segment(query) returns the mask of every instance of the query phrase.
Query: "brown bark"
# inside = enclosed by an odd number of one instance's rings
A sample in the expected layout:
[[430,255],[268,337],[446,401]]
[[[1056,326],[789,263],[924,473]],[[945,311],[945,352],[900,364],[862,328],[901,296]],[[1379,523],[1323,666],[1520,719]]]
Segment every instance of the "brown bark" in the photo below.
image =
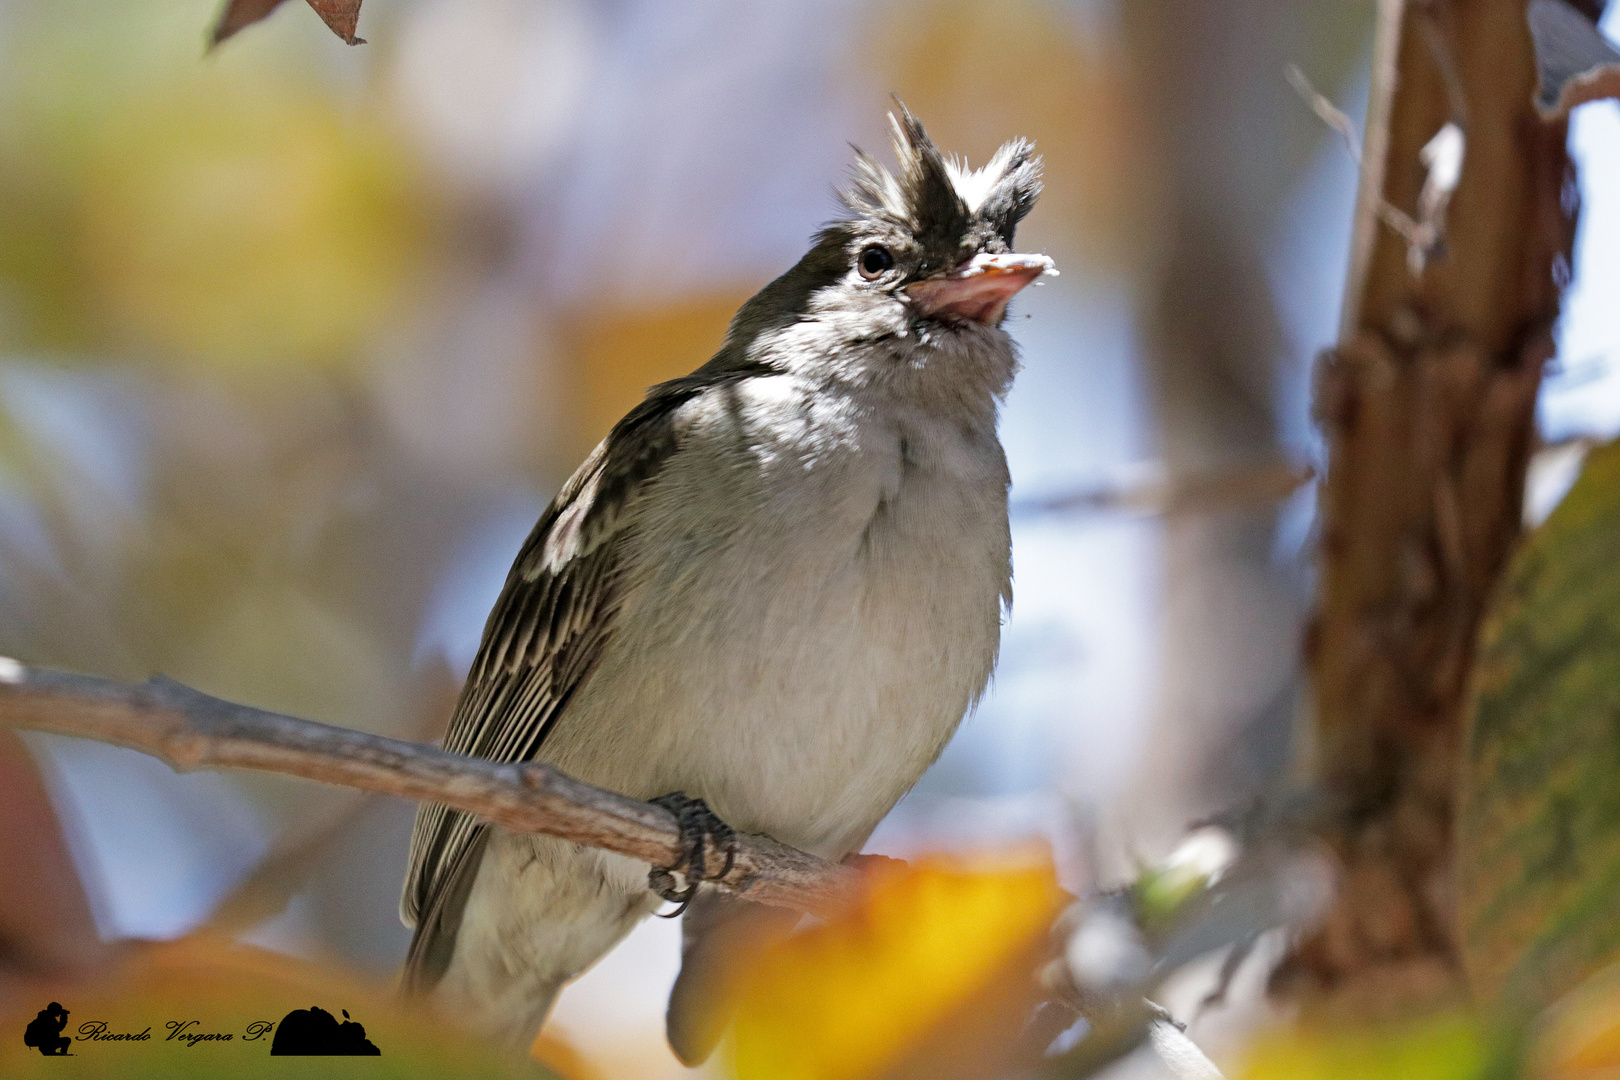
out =
[[[447,752],[436,747],[308,721],[221,700],[163,678],[132,684],[22,666],[7,658],[0,662],[0,728],[15,727],[90,738],[151,754],[179,771],[226,767],[250,768],[422,801],[440,802],[520,832],[541,833],[623,854],[669,870],[679,869],[685,858],[676,817],[664,808],[585,784],[539,762],[503,764]],[[740,834],[726,874],[706,879],[750,900],[811,912],[827,912],[842,898],[855,872],[765,837]],[[705,867],[717,869],[727,865],[726,852],[707,848]]]
[[[1355,1015],[1382,1014],[1463,991],[1453,931],[1453,823],[1465,686],[1483,606],[1519,534],[1525,472],[1533,441],[1535,401],[1558,312],[1573,237],[1575,180],[1563,122],[1542,122],[1532,105],[1536,71],[1523,0],[1384,0],[1350,283],[1340,344],[1320,361],[1316,406],[1329,454],[1320,496],[1320,590],[1305,649],[1313,683],[1316,773],[1333,814],[1324,838],[1342,862],[1341,892],[1323,928],[1303,942],[1278,976],[1277,987]],[[1414,275],[1405,239],[1380,222],[1379,198],[1415,219],[1425,174],[1418,152],[1449,119],[1467,135],[1463,174],[1445,213],[1444,243]]]

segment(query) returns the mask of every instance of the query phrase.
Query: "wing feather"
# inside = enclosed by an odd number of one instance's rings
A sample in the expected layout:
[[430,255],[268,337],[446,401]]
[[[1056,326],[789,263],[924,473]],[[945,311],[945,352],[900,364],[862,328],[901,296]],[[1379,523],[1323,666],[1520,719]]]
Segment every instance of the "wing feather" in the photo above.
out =
[[[625,543],[631,537],[625,509],[677,448],[675,413],[682,404],[713,386],[770,370],[753,364],[722,371],[701,370],[692,376],[655,387],[644,402],[623,419],[574,474],[541,517],[520,552],[487,623],[482,641],[443,742],[444,749],[503,762],[532,759],[596,664],[613,633]],[[416,930],[406,964],[406,986],[426,990],[442,975],[453,951],[455,934],[487,839],[488,824],[441,804],[419,806],[401,902],[401,918]]]

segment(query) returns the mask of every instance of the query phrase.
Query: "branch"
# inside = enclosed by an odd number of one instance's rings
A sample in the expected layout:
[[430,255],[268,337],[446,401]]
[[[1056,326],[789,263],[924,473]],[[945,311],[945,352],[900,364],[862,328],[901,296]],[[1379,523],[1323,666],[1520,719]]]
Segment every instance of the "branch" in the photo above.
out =
[[[1444,214],[1460,176],[1466,141],[1462,128],[1455,122],[1445,124],[1418,155],[1428,175],[1419,198],[1420,216],[1416,219],[1379,196],[1374,207],[1375,217],[1403,238],[1408,248],[1408,269],[1414,276],[1420,275],[1430,259],[1440,252],[1444,238]],[[1289,82],[1323,123],[1340,135],[1351,161],[1364,170],[1362,149],[1351,119],[1315,88],[1298,65],[1290,63],[1284,71]],[[1445,82],[1453,100],[1453,115],[1462,115],[1463,105],[1459,90],[1453,89],[1455,68],[1446,45],[1427,21],[1432,50],[1443,70],[1451,73]]]
[[[94,739],[151,754],[181,773],[203,768],[250,768],[415,800],[441,803],[498,824],[513,832],[538,833],[622,854],[674,872],[685,860],[675,815],[658,806],[586,784],[539,762],[501,764],[421,744],[313,722],[224,701],[160,676],[138,685],[28,666],[0,656],[0,725]],[[731,869],[715,883],[752,901],[822,914],[836,905],[854,880],[854,871],[762,836],[739,834]],[[705,864],[718,867],[726,860],[723,852],[710,852]]]
[[1152,477],[1131,483],[1099,486],[1042,498],[1016,500],[1009,509],[1014,516],[1113,511],[1138,514],[1172,516],[1213,514],[1273,505],[1290,497],[1316,477],[1312,467],[1284,461],[1269,461],[1200,474]]
[[[1339,863],[1341,887],[1320,926],[1297,940],[1270,989],[1328,1015],[1372,1020],[1447,1004],[1476,979],[1477,944],[1456,923],[1458,801],[1468,763],[1474,657],[1482,620],[1519,538],[1543,367],[1551,357],[1574,234],[1574,172],[1564,122],[1543,123],[1530,103],[1537,64],[1523,0],[1453,3],[1381,0],[1347,296],[1339,342],[1316,366],[1314,411],[1325,442],[1327,469],[1318,489],[1319,553],[1315,608],[1307,632],[1314,778],[1329,813],[1314,831]],[[1429,252],[1377,224],[1386,203],[1442,230],[1444,243]]]

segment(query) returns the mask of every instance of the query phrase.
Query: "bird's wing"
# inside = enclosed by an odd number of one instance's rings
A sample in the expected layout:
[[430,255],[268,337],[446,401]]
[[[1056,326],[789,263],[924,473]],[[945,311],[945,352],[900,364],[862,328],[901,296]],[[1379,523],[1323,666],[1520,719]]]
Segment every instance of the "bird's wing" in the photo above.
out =
[[[531,760],[596,664],[613,632],[620,591],[620,562],[629,533],[625,508],[677,448],[675,414],[681,405],[707,389],[756,372],[751,366],[712,373],[706,371],[653,388],[644,402],[619,422],[559,493],[524,544],[487,623],[483,639],[443,742],[445,749],[501,762]],[[448,965],[465,903],[485,845],[488,826],[469,815],[438,804],[423,804],[418,810],[401,904],[401,918],[416,929],[406,963],[406,986],[424,990],[434,984]]]

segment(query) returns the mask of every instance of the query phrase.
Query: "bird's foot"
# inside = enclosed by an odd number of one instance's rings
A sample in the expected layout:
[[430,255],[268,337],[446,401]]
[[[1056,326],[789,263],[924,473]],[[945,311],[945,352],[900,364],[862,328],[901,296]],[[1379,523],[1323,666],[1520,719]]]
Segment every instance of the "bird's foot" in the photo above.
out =
[[[735,831],[710,810],[703,799],[689,797],[682,792],[674,792],[649,800],[676,815],[682,851],[681,861],[671,868],[656,867],[649,874],[649,888],[663,898],[680,906],[661,917],[673,918],[682,914],[691,903],[701,881],[722,879],[733,869],[737,852],[737,840]],[[711,848],[725,851],[725,861],[719,872],[711,877],[706,872],[707,851]],[[676,889],[673,871],[682,871],[686,889]]]

